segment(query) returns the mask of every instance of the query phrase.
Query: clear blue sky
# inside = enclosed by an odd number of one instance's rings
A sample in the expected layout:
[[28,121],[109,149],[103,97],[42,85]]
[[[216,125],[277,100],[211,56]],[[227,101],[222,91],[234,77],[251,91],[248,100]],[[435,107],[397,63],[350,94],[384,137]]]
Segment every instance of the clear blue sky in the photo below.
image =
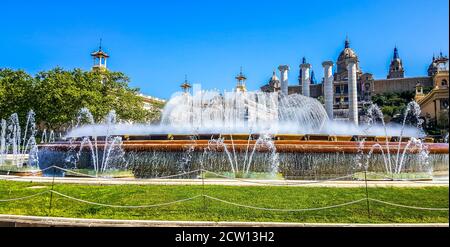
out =
[[98,47],[99,39],[103,37],[103,46],[111,56],[108,64],[110,69],[126,73],[131,79],[131,86],[140,88],[143,93],[168,99],[172,93],[178,90],[186,74],[192,83],[201,83],[204,88],[232,89],[235,84],[234,77],[242,66],[248,78],[247,87],[256,90],[268,80],[274,68],[281,64],[291,65],[290,84],[297,84],[298,67],[303,56],[311,63],[319,81],[323,74],[321,62],[325,60],[336,60],[347,34],[359,57],[362,71],[374,73],[375,78],[385,78],[393,48],[396,44],[406,69],[406,76],[425,75],[433,53],[448,53],[449,39],[448,26],[449,14],[448,0],[388,0],[282,1],[211,1],[139,1],[135,0],[121,1],[58,1],[42,0],[38,1],[2,0],[0,15],[1,30],[0,35],[0,67],[23,69],[32,74],[58,66],[68,69],[76,68],[89,69],[92,63],[89,53]]

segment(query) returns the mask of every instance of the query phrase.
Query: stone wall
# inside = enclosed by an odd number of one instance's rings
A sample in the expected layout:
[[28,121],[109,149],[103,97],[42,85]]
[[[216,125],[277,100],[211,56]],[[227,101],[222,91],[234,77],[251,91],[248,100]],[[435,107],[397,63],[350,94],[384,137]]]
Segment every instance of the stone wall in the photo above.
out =
[[[310,97],[314,98],[318,98],[319,96],[323,96],[323,84],[311,84],[310,87]],[[288,90],[288,94],[293,94],[295,93],[302,94],[302,87],[301,85],[297,85],[295,86],[289,86]]]
[[390,79],[374,80],[372,83],[372,87],[371,94],[394,93],[398,93],[408,91],[414,92],[417,83],[419,82],[425,87],[429,87],[433,86],[433,81],[432,77],[412,77],[408,78],[402,78]]

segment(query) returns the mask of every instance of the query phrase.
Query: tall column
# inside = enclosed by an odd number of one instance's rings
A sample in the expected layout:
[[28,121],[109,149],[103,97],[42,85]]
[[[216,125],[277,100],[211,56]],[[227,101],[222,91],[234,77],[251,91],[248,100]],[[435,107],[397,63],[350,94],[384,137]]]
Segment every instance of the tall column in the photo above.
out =
[[302,76],[302,94],[305,96],[310,97],[310,80],[311,82],[310,74],[309,70],[310,72],[311,65],[307,63],[300,64]]
[[281,74],[281,80],[280,78],[281,86],[281,93],[285,95],[288,95],[288,72],[290,69],[288,65],[280,65],[278,68]]
[[332,72],[333,62],[331,61],[324,61],[322,64],[324,71],[324,98],[325,108],[329,118],[330,119],[332,120],[334,118],[333,113],[333,77]]
[[357,59],[355,58],[348,58],[347,60],[346,58],[346,62],[348,73],[348,88],[349,110],[349,120],[356,125],[358,125],[358,109],[357,90],[357,86],[356,67]]

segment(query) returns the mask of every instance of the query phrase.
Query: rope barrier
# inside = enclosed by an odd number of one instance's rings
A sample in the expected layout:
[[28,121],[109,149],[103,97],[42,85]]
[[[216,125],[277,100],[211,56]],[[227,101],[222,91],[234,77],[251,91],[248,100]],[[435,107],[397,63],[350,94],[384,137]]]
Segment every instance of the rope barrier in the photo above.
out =
[[[68,199],[88,204],[106,207],[121,208],[146,208],[166,206],[174,204],[193,200],[200,197],[204,197],[213,200],[232,205],[239,207],[268,211],[291,212],[313,211],[322,210],[346,206],[358,203],[367,199],[363,198],[356,200],[339,204],[328,206],[313,208],[291,209],[284,209],[270,208],[260,207],[242,204],[237,203],[228,201],[218,198],[207,195],[197,195],[192,197],[174,201],[156,204],[146,205],[116,205],[94,202],[70,196],[54,190],[47,190],[32,195],[16,198],[4,199],[0,199],[0,202],[8,202],[28,199],[47,193],[52,192],[58,195]],[[371,198],[367,198],[372,201],[392,206],[413,209],[421,210],[438,211],[448,211],[450,208],[435,208],[412,206],[399,204],[380,200]]]
[[202,169],[199,169],[191,171],[178,174],[165,176],[159,177],[155,177],[150,179],[163,179],[175,177],[181,176],[194,173],[202,171],[200,170]]
[[323,183],[327,182],[340,180],[344,178],[352,177],[354,174],[344,176],[340,177],[322,180],[318,180],[307,182],[287,182],[283,180],[280,180],[278,184],[276,183],[270,183],[255,181],[243,179],[235,178],[230,177],[213,172],[206,170],[202,170],[207,173],[213,174],[220,177],[238,181],[242,182],[259,184],[268,185],[279,185],[283,186],[296,185],[305,185]]
[[[91,175],[78,172],[56,166],[52,166],[52,168],[54,168],[70,173],[86,177],[94,178],[98,179],[111,180],[115,180],[126,181],[131,179],[116,178],[110,177],[104,177]],[[186,175],[198,172],[202,169],[198,169],[196,170],[190,171],[172,175],[158,177],[150,178],[153,179],[164,179]]]
[[[88,204],[106,207],[121,208],[146,208],[166,206],[178,203],[189,201],[201,197],[207,198],[234,206],[267,211],[290,212],[315,211],[341,207],[358,203],[367,200],[383,204],[392,206],[419,210],[440,211],[448,211],[450,208],[434,208],[413,206],[384,201],[372,198],[364,198],[340,204],[322,207],[313,208],[291,209],[268,208],[242,204],[237,203],[210,196],[205,194],[195,196],[175,201],[149,205],[116,205],[94,202],[85,200],[67,195],[54,190],[47,190],[35,194],[17,198],[4,199],[0,199],[0,202],[9,202],[30,199],[46,193],[51,192],[68,199]],[[344,178],[353,177],[356,173],[340,177],[330,179],[301,183],[295,183],[283,182],[278,184],[261,182],[229,177],[218,173],[202,169],[195,170],[178,174],[159,177],[151,179],[161,179],[175,177],[189,174],[201,171],[215,175],[223,178],[240,181],[241,182],[262,184],[271,185],[304,185],[322,183],[332,181],[336,181]],[[67,172],[99,179],[116,179],[114,178],[108,178],[89,175],[56,166],[51,166],[41,170],[42,172],[53,168]],[[387,176],[383,175],[386,178],[390,179],[390,181],[400,181],[417,182],[419,181],[410,180],[394,179]],[[22,178],[14,175],[11,179],[18,178]],[[9,178],[9,174],[7,178],[3,177],[1,179],[6,180]],[[369,172],[375,174],[377,173],[371,172]]]
[[8,202],[12,201],[25,200],[31,198],[47,193],[51,191],[52,190],[48,190],[41,192],[31,195],[17,198],[5,199],[0,199],[0,202]]
[[170,202],[148,205],[116,205],[100,203],[85,200],[73,197],[53,190],[52,192],[56,194],[66,198],[72,200],[88,204],[100,206],[118,208],[144,208],[157,207],[170,205],[178,203],[183,202],[189,201],[202,196],[203,195],[197,195],[193,197],[183,199]]
[[411,206],[394,203],[371,198],[367,198],[371,201],[372,201],[388,205],[399,207],[414,209],[421,210],[441,211],[447,211],[450,209],[448,208],[429,208],[423,207]]
[[51,166],[50,166],[46,168],[39,170],[42,172],[49,170],[53,168],[57,168],[58,167],[53,165]]
[[291,212],[312,211],[328,209],[334,208],[341,207],[358,203],[366,200],[366,198],[362,198],[357,200],[344,203],[340,204],[322,207],[314,208],[293,209],[283,209],[269,208],[259,207],[241,204],[236,203],[217,198],[207,195],[203,195],[206,197],[210,199],[214,200],[228,204],[240,207],[242,207],[259,210],[270,211]]

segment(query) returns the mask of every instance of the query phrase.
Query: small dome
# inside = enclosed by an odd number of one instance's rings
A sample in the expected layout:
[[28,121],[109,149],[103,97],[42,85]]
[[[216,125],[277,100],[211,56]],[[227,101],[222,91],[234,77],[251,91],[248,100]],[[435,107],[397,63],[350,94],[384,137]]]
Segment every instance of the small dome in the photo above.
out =
[[273,74],[269,82],[272,82],[279,81],[279,78],[276,76],[276,72],[274,71],[273,70]]

